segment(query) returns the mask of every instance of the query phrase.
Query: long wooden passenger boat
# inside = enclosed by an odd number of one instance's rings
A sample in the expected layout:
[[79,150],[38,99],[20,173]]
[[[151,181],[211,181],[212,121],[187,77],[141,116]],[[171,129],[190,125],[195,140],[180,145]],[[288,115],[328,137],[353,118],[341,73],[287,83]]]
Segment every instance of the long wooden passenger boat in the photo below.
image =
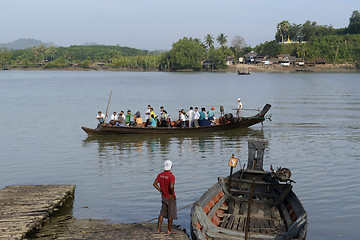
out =
[[291,174],[290,169],[280,168],[276,171],[264,171],[262,167],[264,147],[264,142],[251,140],[249,143],[249,153],[248,166],[237,172],[225,178],[219,178],[217,183],[205,192],[194,204],[191,211],[191,229],[192,239],[247,239],[251,240],[270,239],[278,239],[285,240],[294,239],[305,240],[307,231],[307,214],[299,200],[292,190],[291,180],[290,179]]
[[162,127],[150,128],[152,127],[140,127],[118,126],[111,126],[107,124],[99,124],[95,129],[84,127],[81,128],[89,135],[100,134],[168,134],[189,133],[193,133],[210,132],[236,128],[245,128],[262,122],[265,120],[265,116],[271,107],[271,104],[266,104],[261,112],[251,117],[233,118],[233,117],[226,119],[226,117],[222,117],[217,125],[213,125],[200,127]]

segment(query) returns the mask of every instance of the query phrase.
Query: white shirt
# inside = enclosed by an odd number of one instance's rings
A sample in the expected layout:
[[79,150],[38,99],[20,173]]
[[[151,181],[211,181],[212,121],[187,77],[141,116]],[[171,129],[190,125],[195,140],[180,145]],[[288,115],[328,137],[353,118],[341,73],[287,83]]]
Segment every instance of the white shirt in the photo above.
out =
[[190,121],[194,120],[195,114],[196,113],[192,110],[189,110],[188,112],[188,116]]
[[111,116],[111,120],[113,120],[117,121],[118,119],[118,115],[114,114],[116,115],[112,114]]
[[194,119],[199,119],[200,117],[200,115],[198,111],[195,111],[194,114]]
[[97,115],[96,119],[97,117],[97,119],[101,118],[105,118],[105,114],[100,114],[102,115]]
[[240,102],[242,101],[238,102],[238,109],[242,109],[242,102]]
[[146,112],[146,116],[145,120],[149,120],[150,119],[150,115],[151,111],[149,108]]
[[185,121],[186,120],[185,115],[186,114],[181,113],[180,115],[180,119],[181,121]]

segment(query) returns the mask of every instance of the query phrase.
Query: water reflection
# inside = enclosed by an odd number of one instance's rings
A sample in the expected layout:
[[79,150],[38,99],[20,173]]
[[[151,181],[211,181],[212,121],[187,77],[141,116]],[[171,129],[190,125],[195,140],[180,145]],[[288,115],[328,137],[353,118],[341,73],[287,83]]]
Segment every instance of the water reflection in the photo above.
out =
[[142,135],[129,135],[89,136],[83,140],[83,147],[88,148],[92,148],[96,146],[98,152],[99,162],[101,166],[107,165],[110,166],[126,164],[124,162],[132,162],[145,158],[150,160],[160,158],[164,160],[171,159],[175,156],[177,157],[193,156],[197,154],[201,156],[210,155],[216,152],[230,154],[225,150],[230,148],[234,154],[241,155],[241,142],[247,137],[251,137],[264,138],[263,130],[245,129],[239,129],[237,130],[226,131],[209,134],[175,135],[158,135],[154,136]]

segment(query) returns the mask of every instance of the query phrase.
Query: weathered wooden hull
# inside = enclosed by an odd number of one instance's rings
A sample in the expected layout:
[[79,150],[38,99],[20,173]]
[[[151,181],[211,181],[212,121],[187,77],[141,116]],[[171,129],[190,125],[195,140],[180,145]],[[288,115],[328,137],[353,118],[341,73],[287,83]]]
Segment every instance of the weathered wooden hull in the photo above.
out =
[[242,128],[246,128],[255,124],[263,122],[265,119],[265,115],[271,107],[272,105],[266,104],[260,113],[254,116],[250,117],[242,118],[239,120],[234,122],[218,125],[207,126],[201,127],[187,127],[183,128],[179,127],[168,127],[160,128],[162,127],[152,128],[148,127],[144,128],[138,127],[127,127],[103,125],[98,125],[98,127],[94,129],[85,127],[81,127],[87,134],[91,135],[98,134],[96,135],[105,134],[169,134],[192,133],[198,133],[209,132],[222,131],[227,129]]
[[[232,188],[228,190],[228,178],[219,178],[219,181],[205,193],[194,204],[191,211],[191,229],[192,239],[245,239],[246,229],[248,225],[248,240],[271,239],[278,239],[285,240],[294,239],[305,240],[307,229],[307,214],[301,203],[293,192],[291,184],[280,183],[272,179],[269,172],[259,171],[240,170],[233,175],[232,184]],[[246,224],[248,208],[248,201],[253,178],[257,179],[253,188],[254,189],[250,211],[249,225]]]

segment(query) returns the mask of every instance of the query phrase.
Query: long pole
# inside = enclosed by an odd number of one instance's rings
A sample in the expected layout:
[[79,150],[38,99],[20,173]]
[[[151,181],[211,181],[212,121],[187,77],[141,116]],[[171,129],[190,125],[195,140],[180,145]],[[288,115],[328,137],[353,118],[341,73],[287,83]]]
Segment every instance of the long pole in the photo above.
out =
[[229,192],[231,190],[232,178],[233,171],[233,167],[231,165],[230,172],[229,184],[228,182],[229,185],[228,188]]
[[107,106],[106,111],[104,122],[104,124],[107,116],[108,110],[108,109],[111,97],[112,93],[112,92],[111,90],[110,94]]

